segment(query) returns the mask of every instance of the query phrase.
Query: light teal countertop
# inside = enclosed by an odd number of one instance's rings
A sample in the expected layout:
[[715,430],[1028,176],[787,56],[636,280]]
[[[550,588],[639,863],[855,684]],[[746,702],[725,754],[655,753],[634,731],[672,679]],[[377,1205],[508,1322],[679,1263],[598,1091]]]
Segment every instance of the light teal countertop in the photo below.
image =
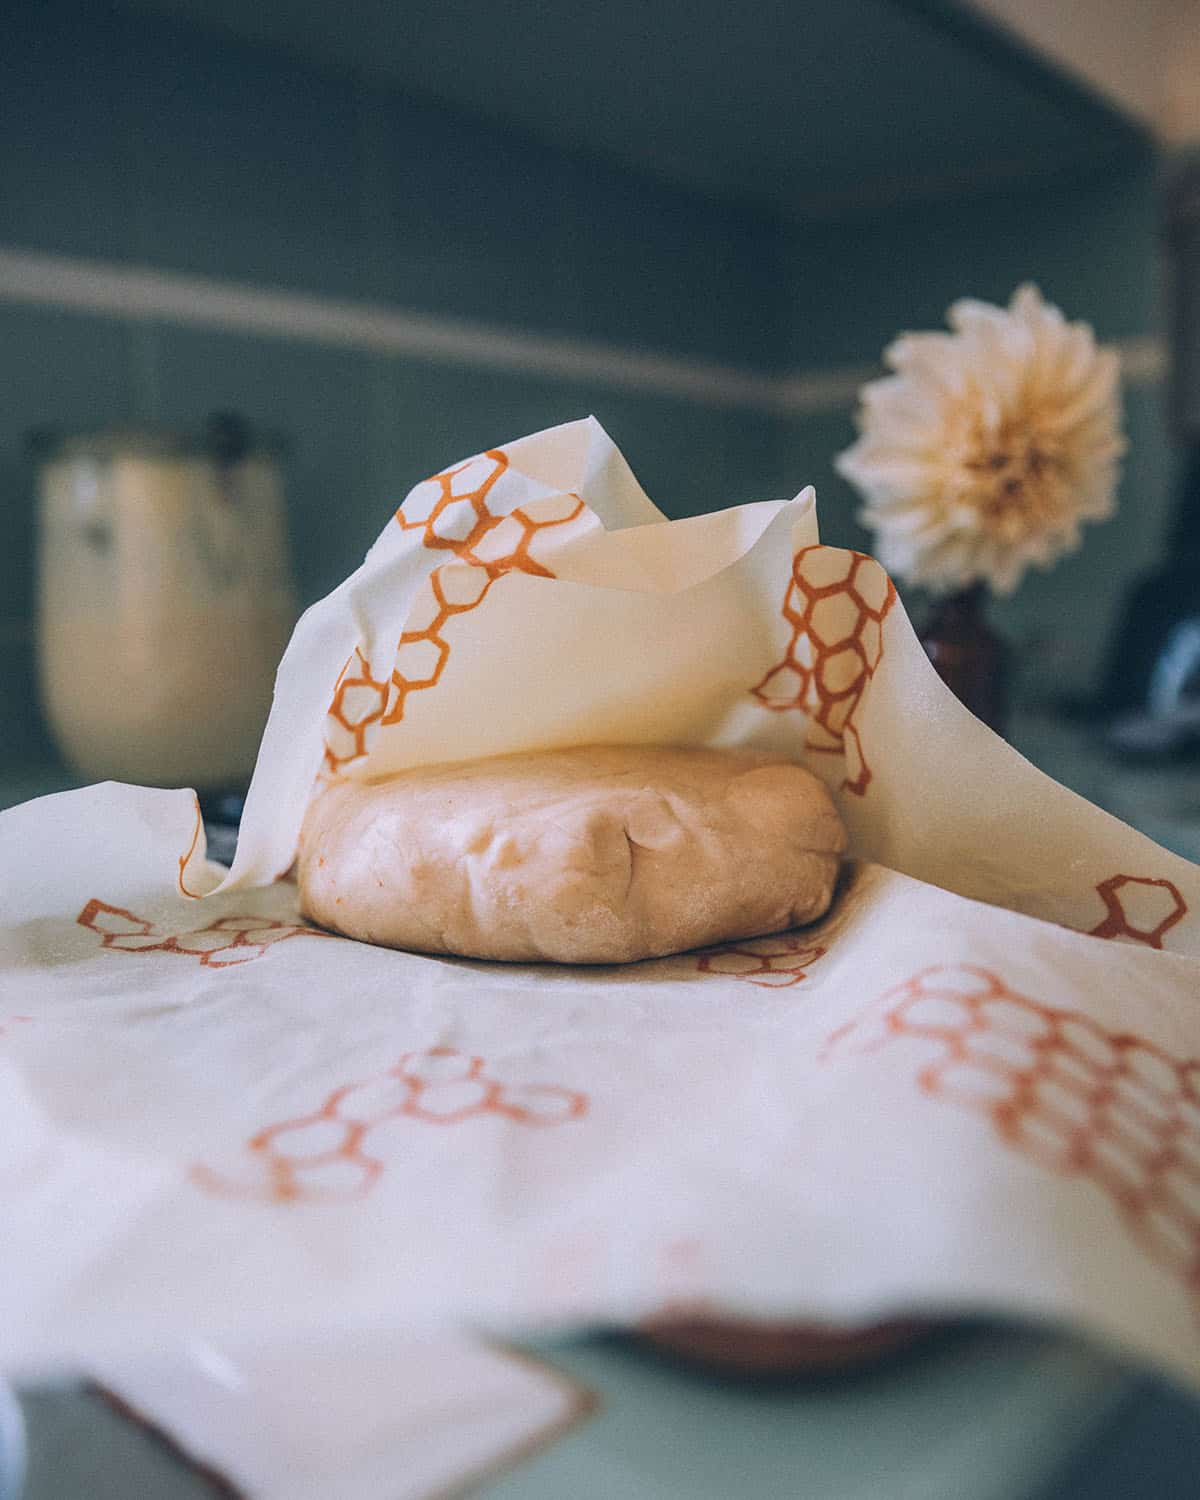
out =
[[[1031,1500],[1065,1459],[1118,1411],[1131,1379],[1112,1362],[1062,1339],[1023,1330],[975,1329],[938,1335],[928,1347],[839,1380],[756,1386],[698,1376],[612,1337],[531,1345],[529,1353],[550,1363],[594,1397],[594,1411],[555,1441],[472,1490],[495,1500],[726,1500],[738,1495],[761,1500]],[[78,1390],[27,1394],[23,1400],[29,1434],[28,1500],[203,1500],[214,1493],[209,1483],[92,1392]]]

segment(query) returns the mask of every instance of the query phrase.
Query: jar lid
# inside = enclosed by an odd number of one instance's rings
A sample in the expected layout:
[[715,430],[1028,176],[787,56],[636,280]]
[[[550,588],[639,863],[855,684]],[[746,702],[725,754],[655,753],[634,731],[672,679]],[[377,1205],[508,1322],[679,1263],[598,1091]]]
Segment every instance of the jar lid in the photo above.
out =
[[199,432],[148,426],[69,431],[45,425],[31,429],[25,435],[26,451],[35,462],[78,459],[111,460],[120,457],[194,459],[232,465],[251,457],[285,457],[291,445],[279,432],[253,428],[233,412],[213,412]]

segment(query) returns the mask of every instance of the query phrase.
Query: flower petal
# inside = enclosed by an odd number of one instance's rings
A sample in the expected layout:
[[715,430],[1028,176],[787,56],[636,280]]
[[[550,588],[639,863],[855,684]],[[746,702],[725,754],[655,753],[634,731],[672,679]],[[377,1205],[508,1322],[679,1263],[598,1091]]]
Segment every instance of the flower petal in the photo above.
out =
[[898,576],[946,589],[983,577],[999,592],[1011,592],[1030,565],[1045,567],[1078,544],[1080,524],[1111,515],[1122,453],[1117,356],[1099,349],[1089,326],[1067,320],[1032,284],[1015,291],[1007,308],[968,298],[955,302],[947,314],[951,331],[901,334],[884,353],[891,374],[863,386],[857,419],[860,436],[836,461],[836,468],[866,499],[859,520],[875,533],[879,558]]

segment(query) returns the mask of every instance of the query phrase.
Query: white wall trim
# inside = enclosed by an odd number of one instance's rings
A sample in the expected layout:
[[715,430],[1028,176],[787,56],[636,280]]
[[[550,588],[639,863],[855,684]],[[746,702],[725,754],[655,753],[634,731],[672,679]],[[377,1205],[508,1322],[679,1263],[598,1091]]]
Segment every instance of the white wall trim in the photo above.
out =
[[1164,341],[1157,337],[1148,335],[1119,341],[1116,346],[1120,356],[1122,377],[1127,385],[1135,386],[1154,385],[1162,382],[1167,378],[1169,359],[1167,347]]
[[866,382],[883,374],[882,367],[871,365],[796,371],[776,377],[775,408],[786,415],[800,416],[843,411],[856,407],[859,388]]
[[[0,300],[145,323],[161,323],[278,338],[392,356],[405,355],[446,363],[603,385],[635,393],[648,393],[719,407],[750,409],[769,415],[812,415],[852,409],[860,384],[881,372],[870,365],[807,370],[778,375],[701,360],[412,312],[400,308],[286,292],[152,268],[79,259],[0,247]],[[1118,343],[1126,381],[1137,386],[1162,381],[1168,364],[1164,345],[1152,336]]]

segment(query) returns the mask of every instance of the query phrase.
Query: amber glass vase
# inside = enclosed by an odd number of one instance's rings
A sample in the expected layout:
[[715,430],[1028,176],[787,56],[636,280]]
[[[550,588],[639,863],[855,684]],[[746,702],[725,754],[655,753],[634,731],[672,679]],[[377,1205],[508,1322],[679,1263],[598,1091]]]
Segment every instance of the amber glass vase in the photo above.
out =
[[986,617],[987,590],[981,582],[939,600],[919,638],[940,677],[972,713],[1001,735],[1007,727],[1013,654],[1008,643],[992,629]]

